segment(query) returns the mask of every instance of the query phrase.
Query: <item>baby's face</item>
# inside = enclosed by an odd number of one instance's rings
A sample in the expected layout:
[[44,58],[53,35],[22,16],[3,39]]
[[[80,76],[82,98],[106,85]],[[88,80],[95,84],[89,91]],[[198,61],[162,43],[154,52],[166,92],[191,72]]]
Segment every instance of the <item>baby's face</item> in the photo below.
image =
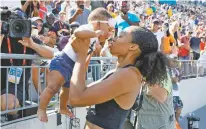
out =
[[103,35],[99,37],[99,41],[102,42],[103,42],[114,34],[114,27],[109,26],[109,24],[107,23],[100,23],[100,30],[104,31],[104,34]]

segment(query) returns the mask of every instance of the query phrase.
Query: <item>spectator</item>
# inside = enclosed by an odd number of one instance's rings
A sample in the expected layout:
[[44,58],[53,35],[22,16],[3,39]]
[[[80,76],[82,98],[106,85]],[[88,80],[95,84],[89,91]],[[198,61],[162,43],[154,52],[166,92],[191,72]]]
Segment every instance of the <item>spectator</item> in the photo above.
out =
[[128,12],[129,10],[129,2],[127,1],[122,1],[120,4],[121,15],[116,18],[117,24],[116,22],[115,31],[115,35],[120,35],[121,32],[126,28],[130,26],[138,26],[140,21],[140,19],[136,16],[138,15]]
[[193,32],[188,31],[187,31],[185,36],[184,34],[181,38],[181,41],[178,56],[179,54],[179,59],[182,60],[189,60],[190,50],[190,39]]
[[[190,58],[190,48],[191,50],[190,45],[190,39],[192,34],[193,33],[189,31],[185,33],[187,34],[183,36],[182,35],[181,42],[178,55],[179,55],[179,60],[189,60]],[[185,75],[188,75],[189,73],[190,66],[188,62],[183,62],[181,66],[182,73]]]
[[164,37],[162,38],[161,45],[160,47],[162,52],[165,54],[169,55],[172,54],[172,47],[175,41],[174,37],[170,34],[169,28],[169,24],[168,23],[164,23],[163,25]]
[[40,6],[39,10],[40,8],[39,15],[39,16],[43,21],[44,23],[46,21],[47,7],[46,9],[45,1],[41,0],[40,0],[39,4]]
[[55,0],[54,5],[55,6],[52,12],[54,14],[57,16],[58,16],[58,15],[61,10],[61,4],[65,1],[61,0]]
[[203,36],[199,39],[201,39],[200,48],[200,53],[205,50],[206,44],[206,35],[204,38]]
[[92,11],[97,8],[102,7],[104,7],[104,1],[102,0],[103,1],[97,0],[91,0],[91,11]]
[[173,90],[173,104],[175,112],[175,116],[177,123],[179,120],[179,118],[181,114],[181,111],[183,107],[183,103],[180,97],[179,88],[180,84],[181,76],[180,70],[177,63],[177,59],[178,59],[176,55],[172,54],[171,56],[170,54],[169,60],[169,64],[168,62],[170,74],[172,80]]
[[66,13],[64,11],[60,11],[62,12],[59,12],[59,16],[60,20],[58,20],[54,23],[54,27],[59,37],[60,36],[66,36],[70,35],[69,27],[70,26],[65,23],[66,21],[65,22],[66,18]]
[[68,19],[69,17],[69,9],[71,8],[71,4],[70,0],[65,0],[61,5],[61,11],[67,12],[66,13],[66,20],[70,20]]
[[52,13],[52,8],[51,3],[53,3],[49,0],[47,1],[45,1],[45,6],[46,8],[48,13]]
[[32,23],[34,28],[32,29],[37,29],[38,31],[38,33],[33,35],[33,36],[37,36],[43,34],[43,28],[42,30],[43,24],[43,20],[39,17],[34,17],[32,18],[31,19]]
[[116,18],[116,16],[114,12],[114,8],[113,4],[109,4],[107,7],[107,10],[113,18]]
[[172,53],[176,55],[178,55],[178,42],[180,41],[181,37],[179,30],[179,24],[176,20],[175,22],[173,22],[169,30],[171,34],[175,39],[175,41],[172,47]]
[[148,5],[146,10],[146,14],[149,16],[153,14],[153,11],[150,5]]
[[178,46],[178,41],[182,40],[181,39],[181,35],[179,31],[179,24],[176,20],[175,22],[173,22],[170,28],[170,32],[173,36],[175,39],[175,45]]
[[53,25],[55,21],[55,15],[52,13],[47,13],[46,17],[46,21],[43,25],[43,29],[47,32],[50,30],[54,30],[54,26]]
[[91,10],[91,0],[85,0],[85,7],[90,10]]
[[[36,28],[38,29],[38,34],[34,35],[37,39],[38,37],[40,41],[41,40],[42,46],[43,44],[44,36],[39,33],[41,32],[43,25],[43,20],[39,17],[34,17],[30,20],[34,23],[38,23],[36,24]],[[39,89],[40,95],[41,93],[41,89],[38,88],[38,84],[39,84],[38,79],[39,74],[40,76],[39,72],[39,68],[35,67],[33,67],[31,68],[32,72],[31,75],[32,73],[32,80],[35,88],[38,93],[38,89]],[[35,60],[32,62],[32,66],[37,66],[43,64],[43,61],[41,60]]]
[[167,15],[168,13],[169,18],[172,17],[173,14],[172,9],[172,8],[171,5],[167,11]]
[[199,52],[200,40],[200,32],[198,31],[196,32],[194,37],[191,37],[190,42],[190,46],[192,50],[193,56],[193,60],[198,60],[200,56]]
[[27,0],[21,0],[22,10],[28,15],[26,16],[30,18],[33,17],[38,17],[39,15],[39,10],[40,6],[38,1],[36,0],[31,1]]
[[159,30],[160,26],[160,24],[159,19],[158,21],[157,19],[153,21],[152,28],[151,30],[156,37],[158,41],[158,50],[160,51],[161,42],[163,37],[164,37],[164,32],[162,32]]
[[85,4],[83,0],[77,0],[76,3],[77,7],[71,9],[69,13],[69,23],[71,24],[73,22],[77,22],[81,25],[87,24],[88,22],[88,20],[87,19],[90,13],[90,10],[84,7],[84,3]]
[[[47,79],[48,81],[49,69],[47,68],[40,68],[40,69],[36,67],[33,67],[32,70],[32,81],[35,88],[38,93],[39,91],[39,95],[41,95],[42,91],[42,89],[41,85],[39,86],[39,77],[41,74],[42,73],[44,73],[44,76],[46,76],[46,82],[44,83],[48,84]],[[59,50],[57,48],[56,43],[57,39],[57,35],[54,31],[50,31],[47,33],[48,34],[44,36],[42,41],[43,41],[44,44],[52,48],[52,50],[54,54],[58,52]],[[34,65],[42,66],[49,65],[51,60],[41,60],[39,64],[37,62],[33,62],[33,64],[31,65],[36,66]],[[40,87],[40,90],[39,88],[37,87]],[[39,72],[40,71],[40,74]]]
[[206,46],[205,44],[204,50],[201,51],[200,58],[197,60],[201,63],[199,63],[199,67],[198,72],[200,76],[204,75],[204,72],[206,68],[206,62],[205,64],[206,56]]

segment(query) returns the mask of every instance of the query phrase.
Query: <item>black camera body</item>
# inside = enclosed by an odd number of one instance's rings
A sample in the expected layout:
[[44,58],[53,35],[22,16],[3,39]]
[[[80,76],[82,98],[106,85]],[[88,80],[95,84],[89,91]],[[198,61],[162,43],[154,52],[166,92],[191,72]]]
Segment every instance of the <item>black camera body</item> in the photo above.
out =
[[1,34],[7,35],[12,38],[16,38],[29,37],[31,36],[31,22],[30,20],[26,20],[24,16],[26,16],[24,12],[20,9],[15,9],[17,10],[13,11],[8,10],[8,7],[1,7],[1,11],[0,12],[2,25],[1,26]]

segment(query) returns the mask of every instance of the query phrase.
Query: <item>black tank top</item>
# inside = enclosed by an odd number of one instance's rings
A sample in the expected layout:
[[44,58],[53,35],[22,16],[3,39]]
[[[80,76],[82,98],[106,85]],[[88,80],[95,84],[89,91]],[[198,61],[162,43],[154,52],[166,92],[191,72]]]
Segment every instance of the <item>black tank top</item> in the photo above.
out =
[[[104,103],[95,105],[94,113],[92,113],[89,111],[88,110],[88,115],[86,117],[87,120],[92,123],[102,128],[107,129],[121,129],[129,112],[129,110],[125,110],[120,107],[113,98],[112,100],[105,102]],[[104,80],[106,79],[114,73],[114,71],[110,71],[105,77],[104,76],[102,80]],[[126,68],[132,66],[134,67],[134,65],[127,65],[122,68]]]

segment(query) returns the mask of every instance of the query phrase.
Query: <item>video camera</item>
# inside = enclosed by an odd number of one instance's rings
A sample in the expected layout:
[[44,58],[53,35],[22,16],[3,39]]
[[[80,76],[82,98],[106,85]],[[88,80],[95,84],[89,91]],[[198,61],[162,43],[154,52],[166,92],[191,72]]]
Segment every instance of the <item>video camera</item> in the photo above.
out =
[[9,36],[10,37],[15,38],[30,37],[31,35],[31,21],[26,19],[26,14],[19,8],[17,8],[13,11],[9,10],[8,7],[0,7],[1,24],[1,34],[4,34]]

